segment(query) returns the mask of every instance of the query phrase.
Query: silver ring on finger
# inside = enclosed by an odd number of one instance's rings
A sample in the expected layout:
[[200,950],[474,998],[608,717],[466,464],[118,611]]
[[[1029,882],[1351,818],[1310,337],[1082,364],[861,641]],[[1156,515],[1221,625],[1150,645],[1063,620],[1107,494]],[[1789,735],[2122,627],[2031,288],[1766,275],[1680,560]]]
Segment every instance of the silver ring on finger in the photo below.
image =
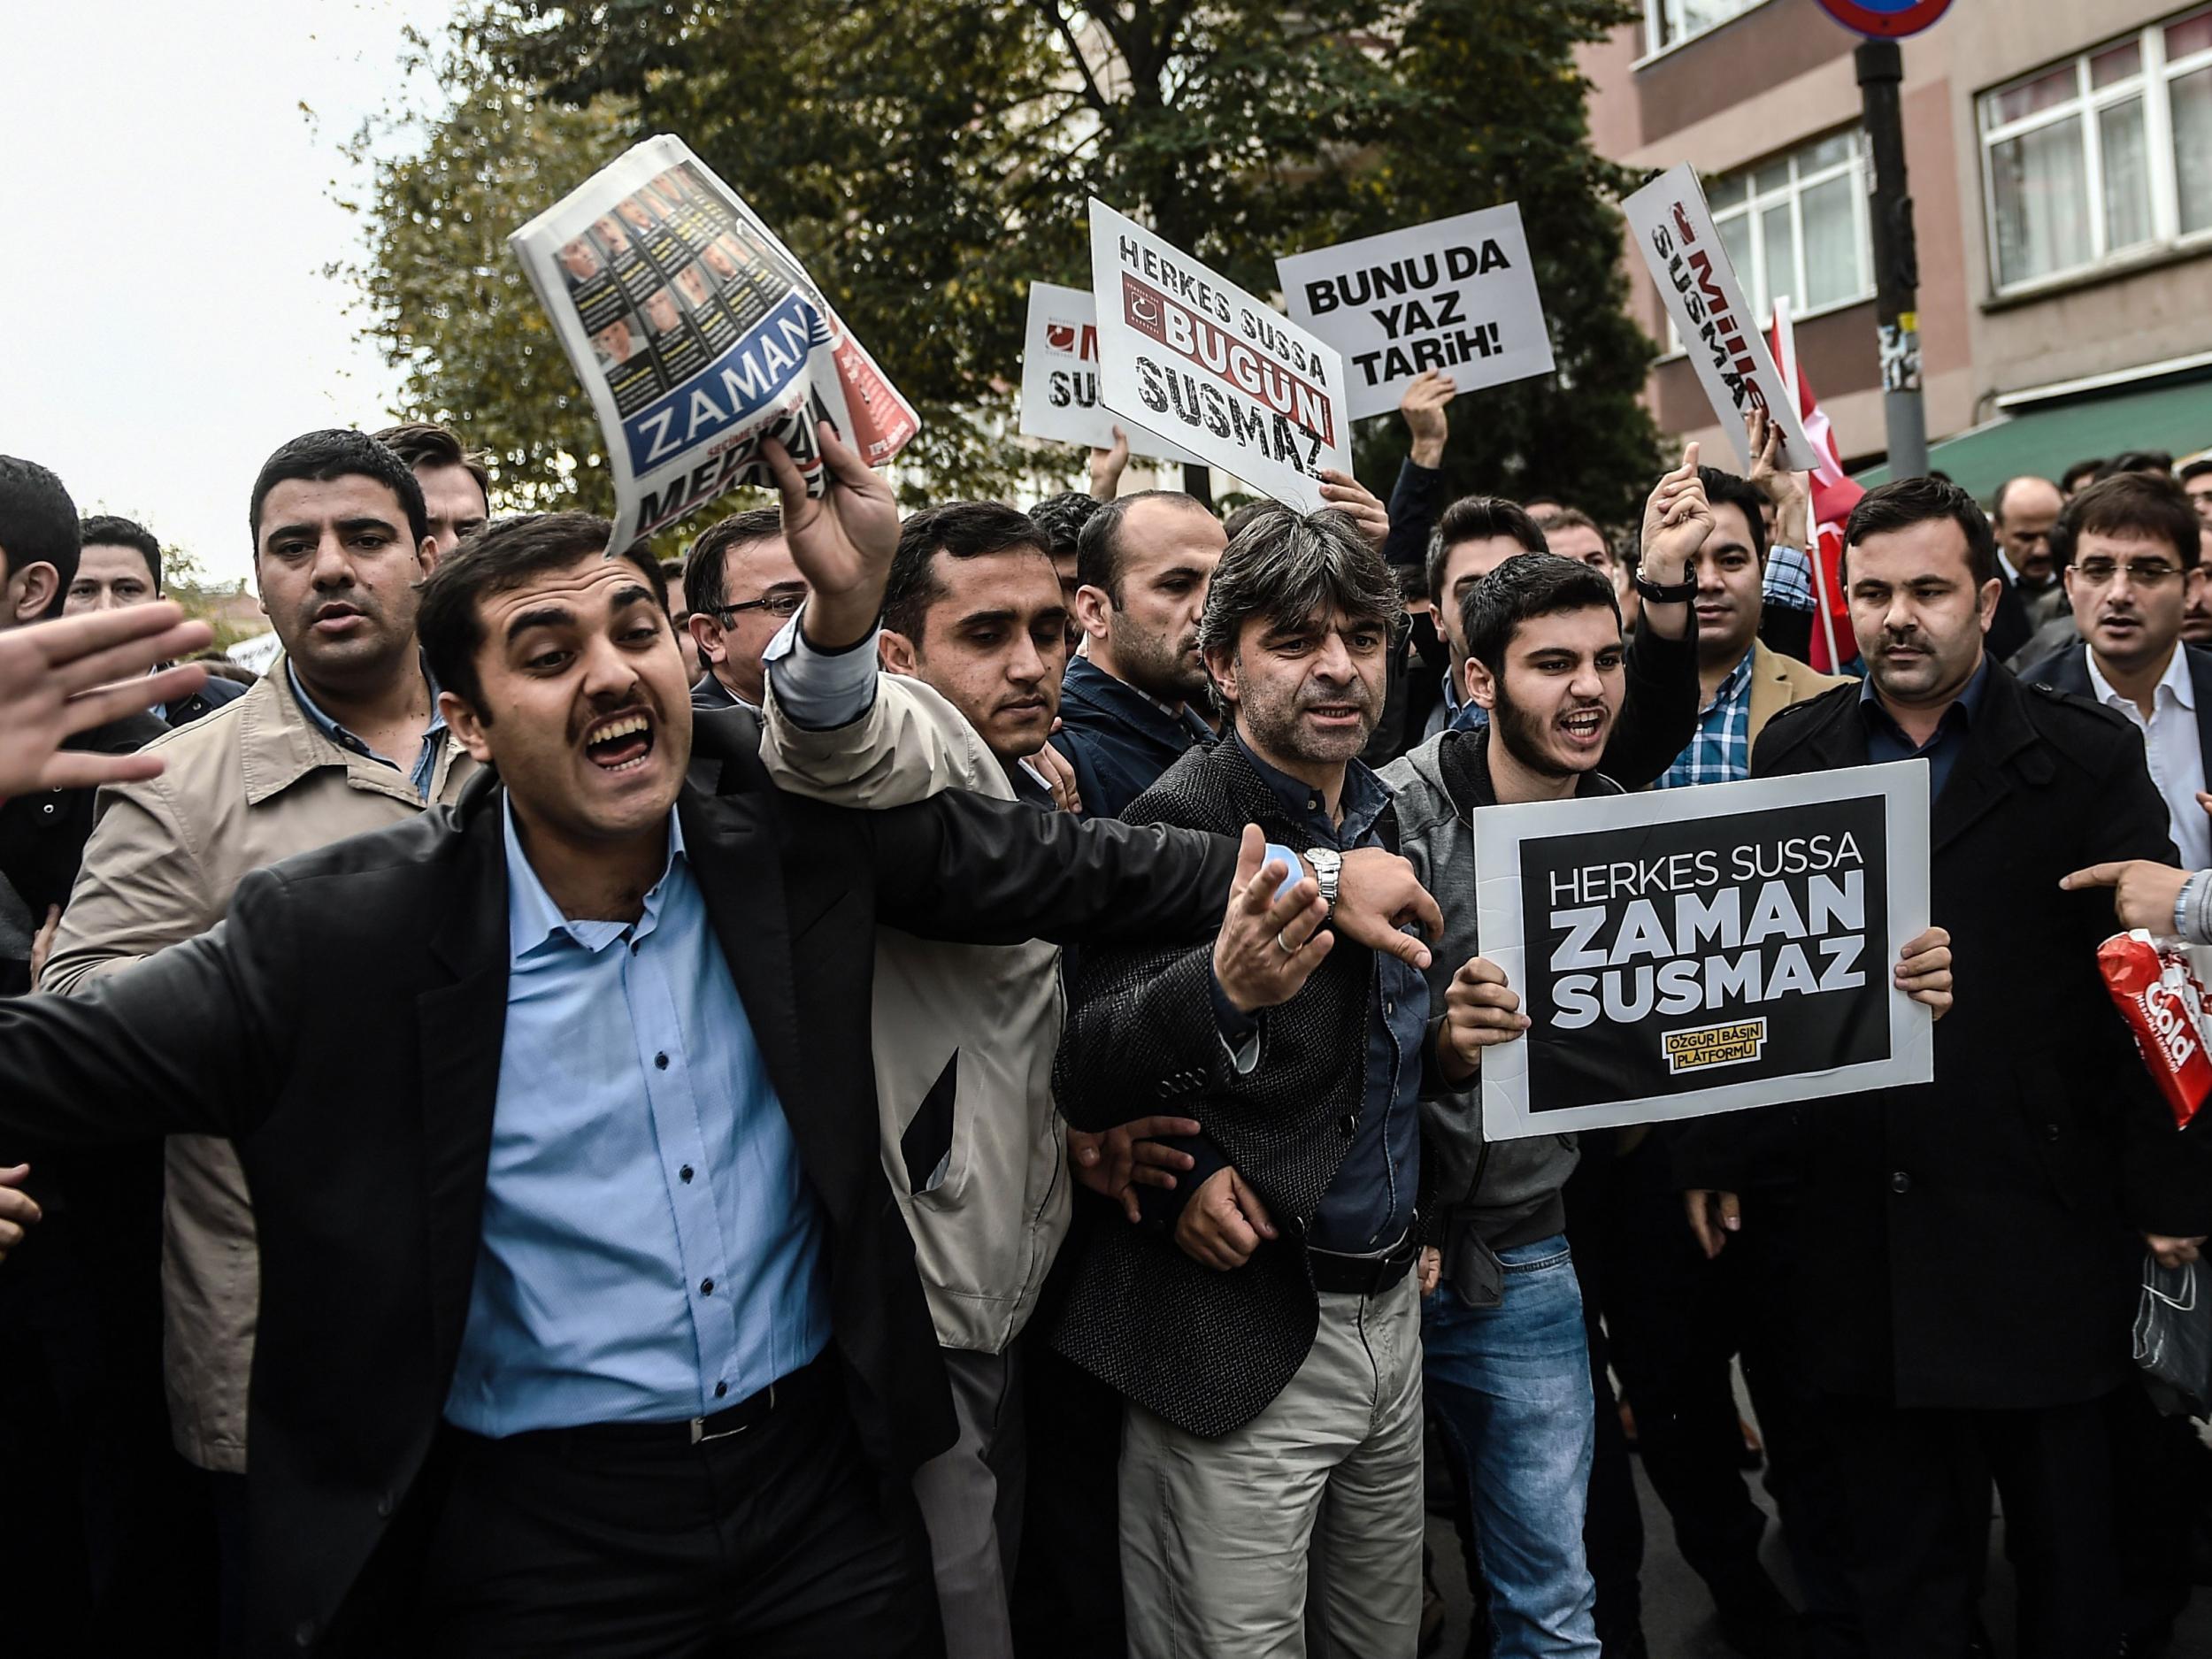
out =
[[1300,947],[1288,941],[1287,930],[1279,931],[1275,937],[1275,944],[1284,954],[1295,956]]

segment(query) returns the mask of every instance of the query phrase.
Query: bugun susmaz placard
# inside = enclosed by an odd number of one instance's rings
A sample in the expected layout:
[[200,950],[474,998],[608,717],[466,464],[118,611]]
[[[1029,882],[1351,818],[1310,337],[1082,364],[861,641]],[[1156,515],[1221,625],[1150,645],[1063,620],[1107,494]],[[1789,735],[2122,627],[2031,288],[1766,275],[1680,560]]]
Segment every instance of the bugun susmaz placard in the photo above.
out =
[[1652,1122],[1929,1080],[1933,1076],[1931,1013],[1896,989],[1891,974],[1899,949],[1928,926],[1928,804],[1925,762],[1910,761],[1786,779],[1479,810],[1474,818],[1481,954],[1501,965],[1533,1023],[1522,1039],[1485,1049],[1480,1082],[1485,1134],[1492,1140]]

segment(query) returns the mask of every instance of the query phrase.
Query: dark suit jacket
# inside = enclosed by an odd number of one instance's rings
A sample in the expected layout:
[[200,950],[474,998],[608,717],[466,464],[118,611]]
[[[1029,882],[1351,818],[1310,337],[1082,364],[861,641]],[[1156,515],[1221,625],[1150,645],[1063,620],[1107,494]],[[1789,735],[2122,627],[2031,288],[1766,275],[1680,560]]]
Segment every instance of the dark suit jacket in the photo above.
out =
[[[1089,949],[1084,952],[1055,1073],[1055,1095],[1077,1128],[1101,1131],[1148,1112],[1179,1112],[1202,1121],[1205,1140],[1258,1191],[1282,1234],[1233,1272],[1220,1272],[1188,1258],[1164,1229],[1108,1225],[1096,1229],[1071,1268],[1071,1285],[1050,1337],[1059,1350],[1133,1400],[1194,1433],[1218,1435],[1246,1423],[1273,1400],[1304,1361],[1317,1326],[1318,1305],[1302,1239],[1356,1132],[1363,1106],[1367,1021],[1376,974],[1375,954],[1339,942],[1293,999],[1262,1013],[1259,1064],[1239,1076],[1219,1036],[1210,995],[1212,946]],[[1170,824],[1226,833],[1257,822],[1271,841],[1304,852],[1312,841],[1233,741],[1188,752],[1125,812],[1130,824]]]
[[1063,729],[1051,740],[1073,766],[1085,814],[1094,817],[1118,817],[1189,748],[1211,742],[1214,735],[1197,714],[1187,709],[1180,718],[1168,714],[1137,690],[1079,657],[1070,663],[1063,682],[1060,711]]
[[[2094,695],[2088,671],[2086,646],[2075,645],[2022,669],[2018,678],[2030,685],[2039,683],[2094,702]],[[2200,756],[2208,781],[2212,783],[2212,651],[2182,642],[2195,701]],[[2181,805],[2192,812],[2197,809],[2192,802]]]
[[[356,1646],[353,1631],[381,1612],[383,1591],[349,1593],[403,1506],[439,1427],[465,1317],[477,1252],[509,979],[507,884],[496,779],[488,772],[458,803],[249,875],[222,926],[74,997],[0,1001],[0,1149],[38,1130],[90,1144],[185,1130],[235,1138],[253,1197],[264,1275],[250,1395],[250,1623],[255,1652]],[[757,723],[738,711],[698,718],[695,766],[679,805],[695,875],[829,1229],[833,1330],[853,1417],[866,1449],[887,1472],[902,1473],[953,1440],[949,1393],[908,1235],[881,1170],[870,1033],[876,925],[966,942],[1211,933],[1234,868],[1230,842],[1078,821],[960,791],[880,813],[844,810],[777,793],[757,758]],[[386,1557],[372,1575],[404,1591],[412,1576]]]
[[[1773,1183],[1792,1193],[1804,1269],[1788,1310],[1814,1381],[1828,1390],[1919,1408],[2035,1408],[2088,1401],[2127,1381],[2141,1246],[2137,1229],[2192,1236],[2212,1229],[2212,1178],[2202,1125],[2177,1133],[2102,985],[2094,951],[2116,929],[2108,893],[2060,891],[2062,875],[2102,859],[2172,859],[2165,805],[2150,785],[2139,731],[2116,711],[2021,683],[1993,663],[1984,702],[1932,816],[1932,920],[1950,932],[1957,973],[1955,1005],[1935,1026],[1932,1084],[1729,1114],[1690,1125],[1676,1151],[1683,1185],[1746,1191],[1746,1233],[1762,1225],[1757,1189]],[[1869,750],[1856,681],[1785,710],[1770,722],[1755,753],[1754,775],[1769,778],[1864,764]]]

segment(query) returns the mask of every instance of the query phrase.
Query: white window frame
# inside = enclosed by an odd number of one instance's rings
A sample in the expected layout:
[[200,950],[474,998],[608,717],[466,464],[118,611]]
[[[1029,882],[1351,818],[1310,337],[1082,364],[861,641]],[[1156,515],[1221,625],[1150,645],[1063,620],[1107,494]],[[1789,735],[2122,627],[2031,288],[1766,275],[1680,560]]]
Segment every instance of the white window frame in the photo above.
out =
[[1645,47],[1644,56],[1638,60],[1639,66],[1679,49],[1700,39],[1765,4],[1767,0],[1736,0],[1736,9],[1726,16],[1671,39],[1663,38],[1665,26],[1665,13],[1671,0],[1646,0],[1641,31]]
[[[1863,128],[1847,128],[1848,151],[1843,159],[1816,168],[1801,167],[1801,158],[1814,148],[1839,135],[1835,131],[1817,135],[1780,156],[1720,175],[1746,179],[1746,194],[1740,203],[1712,210],[1717,230],[1740,219],[1747,222],[1752,265],[1736,274],[1757,311],[1762,331],[1772,324],[1772,296],[1788,296],[1794,323],[1865,303],[1875,296],[1869,214],[1871,178],[1870,153]],[[1802,198],[1806,191],[1840,178],[1850,178],[1854,244],[1857,258],[1857,280],[1849,293],[1815,308],[1802,305],[1799,298],[1807,289],[1807,273]],[[1789,208],[1793,266],[1786,283],[1763,282],[1769,303],[1759,307],[1766,254],[1760,222],[1765,211],[1786,202]],[[1789,175],[1781,186],[1760,194],[1755,188],[1758,172],[1786,162]],[[1683,350],[1678,332],[1670,315],[1668,356]]]
[[[2001,298],[2068,284],[2108,266],[2125,267],[2164,252],[2212,244],[2212,226],[2185,234],[2180,231],[2177,176],[2173,149],[2170,92],[2172,81],[2212,65],[2212,47],[2170,62],[2165,54],[2165,30],[2202,12],[2194,6],[2155,21],[2139,30],[2101,42],[2072,58],[2075,91],[2068,102],[2008,122],[1991,124],[1996,101],[2003,93],[2047,76],[2066,63],[2050,64],[1975,94],[1975,118],[1979,135],[1985,237],[1992,293]],[[2080,121],[2090,242],[2088,258],[2061,269],[2011,281],[2003,279],[1993,153],[1999,144],[2071,119]],[[2140,96],[2152,227],[2149,239],[2116,250],[2108,246],[2101,120],[2105,109]],[[2092,86],[2091,59],[2132,42],[2139,50],[2136,73],[2100,89]]]

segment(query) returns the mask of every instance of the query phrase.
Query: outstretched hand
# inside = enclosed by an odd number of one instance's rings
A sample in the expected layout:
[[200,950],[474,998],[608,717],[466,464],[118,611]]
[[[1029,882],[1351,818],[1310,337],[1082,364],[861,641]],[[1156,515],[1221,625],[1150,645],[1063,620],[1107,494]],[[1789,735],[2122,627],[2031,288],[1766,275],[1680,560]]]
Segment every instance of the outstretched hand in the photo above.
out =
[[0,633],[0,799],[44,790],[88,787],[156,777],[163,769],[159,756],[97,754],[63,750],[65,739],[135,712],[185,697],[204,686],[207,672],[203,664],[182,663],[150,676],[148,669],[206,647],[213,638],[208,624],[185,620],[180,606],[166,601],[51,620]]
[[808,642],[823,649],[841,649],[858,643],[874,630],[901,530],[896,500],[889,486],[826,420],[817,424],[821,462],[829,472],[821,495],[809,495],[805,476],[782,443],[770,437],[760,447],[779,489],[784,538],[810,590],[803,626]]
[[1649,580],[1662,586],[1674,586],[1686,579],[1697,553],[1714,529],[1715,520],[1699,472],[1699,444],[1694,440],[1686,445],[1682,463],[1662,477],[1647,501],[1641,528],[1641,569]]
[[1333,946],[1333,935],[1321,928],[1328,910],[1310,875],[1291,884],[1279,899],[1276,895],[1292,872],[1279,863],[1265,862],[1265,838],[1257,826],[1248,825],[1243,831],[1228,906],[1214,946],[1214,976],[1229,1002],[1243,1014],[1278,1005],[1294,996]]

